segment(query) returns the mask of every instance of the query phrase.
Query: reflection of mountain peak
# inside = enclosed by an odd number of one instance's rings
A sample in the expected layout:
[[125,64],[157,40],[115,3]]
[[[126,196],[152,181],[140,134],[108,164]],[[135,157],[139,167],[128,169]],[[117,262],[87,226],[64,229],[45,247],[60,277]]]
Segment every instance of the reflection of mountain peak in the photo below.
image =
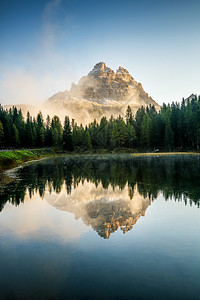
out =
[[76,219],[81,218],[84,223],[88,226],[91,226],[102,238],[108,239],[112,233],[116,231],[120,228],[124,234],[133,228],[140,217],[145,215],[146,210],[151,203],[151,200],[143,197],[138,193],[135,187],[133,199],[131,201],[128,195],[128,186],[122,191],[116,188],[115,191],[110,187],[105,191],[100,184],[96,189],[94,184],[85,181],[83,185],[79,185],[76,189],[73,189],[70,195],[63,194],[59,195],[49,195],[46,200],[52,205],[58,209],[67,211],[73,213]]
[[127,201],[123,201],[119,200],[114,202],[96,201],[88,203],[85,208],[86,212],[82,219],[86,225],[90,225],[102,238],[108,239],[112,233],[116,231],[120,228],[124,234],[133,228],[137,221],[142,215],[144,216],[147,208],[150,204],[151,201],[143,199],[144,203],[137,209],[132,208],[132,200]]

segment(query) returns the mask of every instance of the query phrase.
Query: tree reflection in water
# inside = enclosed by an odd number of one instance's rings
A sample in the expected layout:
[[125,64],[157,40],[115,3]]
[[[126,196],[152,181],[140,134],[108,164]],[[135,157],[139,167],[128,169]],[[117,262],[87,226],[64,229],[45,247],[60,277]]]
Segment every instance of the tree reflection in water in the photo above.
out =
[[[176,201],[184,201],[186,205],[194,203],[198,208],[200,204],[200,156],[189,156],[141,157],[135,158],[128,155],[108,155],[104,156],[77,156],[69,158],[62,157],[47,159],[24,166],[16,171],[16,179],[12,182],[5,186],[1,187],[0,194],[0,210],[2,210],[7,200],[16,206],[23,201],[27,192],[30,197],[37,191],[42,199],[48,191],[49,196],[53,192],[59,195],[65,185],[66,189],[63,197],[51,200],[51,196],[47,201],[58,208],[73,212],[76,218],[81,217],[85,224],[91,226],[101,236],[105,238],[109,238],[110,234],[120,228],[125,233],[132,228],[142,214],[143,216],[147,208],[151,203],[161,192],[166,201],[173,198]],[[89,193],[81,198],[81,186]],[[76,197],[73,196],[73,191],[76,191]],[[90,191],[89,186],[93,188],[93,192]]]

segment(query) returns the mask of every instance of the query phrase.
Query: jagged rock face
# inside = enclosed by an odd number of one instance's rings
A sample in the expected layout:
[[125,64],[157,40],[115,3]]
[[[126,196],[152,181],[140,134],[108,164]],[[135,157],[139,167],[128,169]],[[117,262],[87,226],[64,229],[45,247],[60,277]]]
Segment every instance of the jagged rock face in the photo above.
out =
[[126,69],[119,67],[116,73],[111,69],[106,66],[104,62],[100,62],[94,66],[93,70],[86,76],[82,77],[77,85],[73,84],[69,92],[70,95],[75,97],[79,96],[85,99],[100,102],[101,104],[102,100],[107,99],[119,101],[126,101],[128,96],[131,96],[133,93],[138,92],[140,97],[148,98],[153,101],[143,89],[141,84],[136,82]]
[[[118,117],[119,115],[124,116],[128,105],[132,108],[133,115],[141,106],[154,105],[157,110],[159,110],[159,106],[144,90],[141,83],[137,83],[127,70],[122,67],[119,67],[116,72],[106,66],[104,62],[100,62],[94,66],[94,68],[89,72],[87,76],[83,76],[79,81],[77,85],[73,83],[70,90],[57,93],[51,97],[41,106],[37,106],[17,105],[17,108],[21,108],[24,116],[26,116],[28,110],[32,116],[36,116],[39,110],[41,111],[45,119],[48,113],[52,118],[56,114],[63,121],[66,115],[76,120],[77,123],[82,123],[85,125],[91,122],[95,119],[99,122],[103,115],[109,119],[111,115]],[[13,106],[7,106],[8,109]]]
[[94,120],[94,117],[98,122],[102,116],[106,116],[109,119],[112,114],[115,118],[119,115],[125,115],[128,104],[131,108],[134,114],[141,106],[154,105],[157,110],[159,110],[159,106],[144,90],[141,83],[137,83],[127,70],[122,67],[119,67],[116,72],[106,66],[105,62],[100,62],[94,66],[87,76],[83,76],[79,81],[77,85],[73,83],[69,91],[60,92],[50,97],[46,103],[46,106],[50,106],[55,111],[57,115],[61,116],[67,115],[72,118],[75,118],[78,123],[82,122],[85,124]]

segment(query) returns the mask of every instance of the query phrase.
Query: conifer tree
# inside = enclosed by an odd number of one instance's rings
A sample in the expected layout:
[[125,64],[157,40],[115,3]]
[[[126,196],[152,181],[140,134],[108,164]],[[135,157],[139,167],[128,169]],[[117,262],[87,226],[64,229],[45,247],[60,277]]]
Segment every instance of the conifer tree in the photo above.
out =
[[45,135],[45,131],[43,125],[40,129],[39,135],[41,146],[44,147]]
[[148,114],[147,112],[144,116],[141,126],[141,145],[144,147],[148,147],[150,146],[151,130],[151,119]]
[[36,142],[37,146],[39,146],[40,147],[44,145],[44,124],[43,117],[41,111],[40,111],[37,116],[37,121],[35,125],[36,129]]
[[49,115],[48,114],[46,119],[45,134],[45,145],[47,146],[51,146],[52,144],[52,139],[50,127],[51,127],[51,120]]
[[135,144],[136,142],[136,133],[134,128],[128,121],[127,128],[127,144],[129,148],[132,148],[136,146]]
[[[51,128],[54,129],[54,131],[52,131],[54,135],[54,142],[53,142],[55,146],[55,140],[57,139],[57,143],[56,144],[61,146],[62,142],[62,136],[63,132],[61,122],[58,116],[54,116],[52,119]],[[56,129],[56,132],[55,130]],[[56,136],[56,139],[55,138]]]
[[25,141],[26,141],[25,143],[27,147],[31,147],[34,146],[34,142],[33,133],[32,126],[31,122],[32,124],[32,119],[31,119],[29,111],[27,112],[27,116],[25,128]]
[[141,126],[145,113],[145,109],[143,106],[137,110],[135,118],[135,127],[137,138],[137,144],[140,148],[141,144]]
[[133,120],[133,116],[132,111],[129,105],[128,106],[126,112],[125,119],[126,117],[126,123],[128,123],[128,122],[132,124]]
[[97,138],[98,144],[100,147],[101,148],[106,148],[107,144],[107,136],[108,122],[106,118],[107,117],[102,117],[100,123],[100,125],[98,127],[98,134]]
[[0,122],[0,145],[2,145],[3,141],[4,133],[3,129],[3,125],[1,121]]
[[113,146],[116,147],[124,147],[125,144],[127,139],[127,135],[126,126],[124,122],[122,117],[120,115],[114,123],[114,125],[112,133],[111,141]]
[[87,150],[90,150],[92,147],[91,138],[88,131],[86,130],[83,135],[83,148]]
[[64,123],[63,136],[63,148],[68,151],[72,151],[73,150],[72,133],[71,127],[69,119],[68,115],[67,117],[66,115]]
[[15,124],[13,124],[12,129],[13,129],[12,132],[13,130],[12,134],[13,132],[12,139],[12,146],[15,146],[13,147],[18,146],[19,146],[20,142],[18,129],[17,128]]
[[52,142],[53,146],[58,146],[59,139],[58,132],[57,128],[55,128],[51,127]]
[[171,128],[170,120],[168,119],[166,120],[165,131],[165,148],[169,150],[171,152],[173,145],[174,140],[173,139],[174,135],[173,137],[173,132]]

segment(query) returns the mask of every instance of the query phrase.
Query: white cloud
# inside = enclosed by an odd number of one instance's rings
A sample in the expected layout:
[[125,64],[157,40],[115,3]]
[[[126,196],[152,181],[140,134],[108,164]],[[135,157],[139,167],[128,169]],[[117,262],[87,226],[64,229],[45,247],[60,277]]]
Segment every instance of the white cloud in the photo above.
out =
[[48,3],[44,9],[42,17],[43,22],[40,34],[36,37],[35,44],[31,52],[26,52],[23,58],[21,66],[18,62],[14,65],[2,64],[1,69],[0,94],[0,100],[4,106],[4,104],[17,104],[21,103],[30,104],[38,104],[44,101],[53,94],[59,91],[62,91],[69,88],[72,82],[71,74],[73,74],[72,66],[70,68],[70,57],[68,52],[62,46],[62,39],[65,39],[65,44],[68,37],[68,33],[71,29],[66,27],[62,28],[56,21],[54,21],[52,16],[58,11],[62,0],[53,0]]

